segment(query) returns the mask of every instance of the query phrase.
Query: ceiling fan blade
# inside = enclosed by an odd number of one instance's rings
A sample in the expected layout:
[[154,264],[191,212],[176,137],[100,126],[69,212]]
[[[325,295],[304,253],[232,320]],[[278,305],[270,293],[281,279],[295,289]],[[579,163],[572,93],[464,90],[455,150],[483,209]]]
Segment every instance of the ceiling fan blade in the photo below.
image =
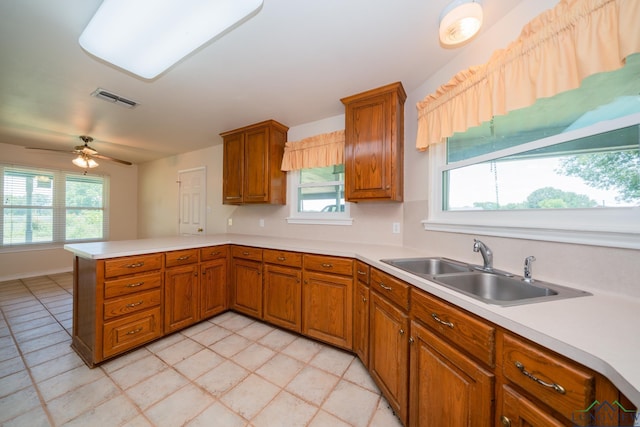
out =
[[52,149],[48,148],[32,147],[25,147],[26,149],[35,150],[49,151],[56,152],[65,153],[69,154],[69,153],[73,154],[77,153],[77,150],[70,150]]
[[99,154],[94,154],[90,156],[92,157],[115,162],[120,163],[126,165],[132,165],[132,163],[127,161],[118,159],[103,155]]

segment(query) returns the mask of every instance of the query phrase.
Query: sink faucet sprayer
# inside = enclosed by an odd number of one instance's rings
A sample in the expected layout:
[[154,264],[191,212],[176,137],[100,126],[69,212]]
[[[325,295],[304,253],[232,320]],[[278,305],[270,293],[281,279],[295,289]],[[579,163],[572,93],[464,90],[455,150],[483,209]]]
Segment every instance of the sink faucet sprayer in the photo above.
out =
[[473,250],[475,252],[480,252],[483,258],[483,270],[488,272],[493,271],[493,254],[491,250],[481,241],[477,239],[474,239],[474,243]]
[[525,258],[524,265],[524,276],[523,281],[530,283],[534,282],[534,280],[532,277],[532,263],[537,259],[533,256],[529,256]]

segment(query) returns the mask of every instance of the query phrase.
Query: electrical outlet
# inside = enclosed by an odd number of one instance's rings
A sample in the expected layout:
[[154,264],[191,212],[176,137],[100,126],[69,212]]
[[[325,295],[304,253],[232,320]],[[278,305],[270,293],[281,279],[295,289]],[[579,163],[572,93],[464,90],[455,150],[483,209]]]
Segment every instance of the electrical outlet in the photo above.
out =
[[399,234],[400,232],[400,223],[396,222],[395,221],[392,225],[392,232],[395,234]]
[[232,218],[228,218],[228,226],[232,226],[233,225],[233,221]]
[[264,227],[265,226],[265,222],[264,219],[259,219],[259,225],[260,227]]

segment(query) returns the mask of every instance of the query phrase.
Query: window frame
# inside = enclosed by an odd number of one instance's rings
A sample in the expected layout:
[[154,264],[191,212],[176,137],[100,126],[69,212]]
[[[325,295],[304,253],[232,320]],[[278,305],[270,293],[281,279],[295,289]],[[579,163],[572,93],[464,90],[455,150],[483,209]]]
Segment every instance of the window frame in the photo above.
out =
[[633,114],[621,118],[603,121],[583,128],[461,161],[446,164],[446,143],[429,146],[429,200],[426,219],[421,221],[425,230],[473,234],[600,246],[636,249],[640,249],[640,207],[624,207],[589,209],[553,209],[506,211],[443,211],[443,171],[483,162],[518,153],[548,146],[591,135],[640,123],[640,114]]
[[[17,164],[0,163],[0,252],[14,252],[60,248],[69,243],[79,243],[105,241],[109,239],[109,177],[105,175],[93,174],[83,174],[76,171],[51,169]],[[8,169],[22,170],[26,173],[53,175],[53,189],[51,210],[52,214],[52,237],[50,241],[15,243],[4,244],[4,215],[5,209],[14,209],[14,205],[4,205],[4,186],[5,174]],[[66,190],[68,178],[81,178],[84,177],[101,180],[102,188],[102,208],[90,207],[66,206]],[[102,210],[102,238],[74,239],[66,239],[67,225],[67,214],[69,210]]]
[[345,200],[345,207],[344,211],[328,212],[298,212],[297,208],[299,203],[298,195],[300,187],[318,186],[345,185],[344,180],[340,181],[332,181],[320,182],[312,184],[300,184],[300,170],[292,170],[287,172],[287,183],[288,193],[287,197],[290,210],[289,216],[286,219],[287,223],[292,224],[332,225],[350,226],[353,222],[350,213],[350,203]]

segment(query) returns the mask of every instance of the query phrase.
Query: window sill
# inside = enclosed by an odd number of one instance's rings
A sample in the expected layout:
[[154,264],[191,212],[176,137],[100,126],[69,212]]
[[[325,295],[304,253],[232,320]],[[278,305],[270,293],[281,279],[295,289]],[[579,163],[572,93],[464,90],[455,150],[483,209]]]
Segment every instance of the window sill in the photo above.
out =
[[551,226],[537,227],[512,225],[476,224],[464,224],[456,221],[440,220],[423,220],[422,223],[425,230],[469,234],[475,234],[502,237],[576,244],[619,248],[632,249],[640,249],[640,233],[632,231],[616,231],[598,230],[555,228]]
[[287,223],[292,224],[320,225],[328,225],[347,226],[351,226],[353,222],[353,219],[349,217],[341,218],[332,218],[310,217],[287,217],[286,219]]

